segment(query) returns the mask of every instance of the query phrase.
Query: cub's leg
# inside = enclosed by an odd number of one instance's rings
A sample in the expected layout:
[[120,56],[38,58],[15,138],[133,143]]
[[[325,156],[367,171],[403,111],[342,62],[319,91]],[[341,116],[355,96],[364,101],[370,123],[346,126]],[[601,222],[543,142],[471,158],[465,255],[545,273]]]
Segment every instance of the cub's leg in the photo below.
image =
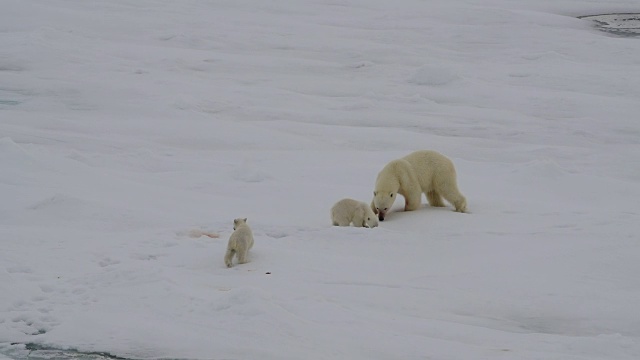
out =
[[239,264],[243,264],[248,262],[247,255],[247,249],[244,247],[238,250],[240,251],[237,252],[238,262]]
[[233,266],[232,261],[233,257],[235,253],[235,250],[228,248],[225,255],[224,260],[225,263],[228,268],[229,266],[229,268]]

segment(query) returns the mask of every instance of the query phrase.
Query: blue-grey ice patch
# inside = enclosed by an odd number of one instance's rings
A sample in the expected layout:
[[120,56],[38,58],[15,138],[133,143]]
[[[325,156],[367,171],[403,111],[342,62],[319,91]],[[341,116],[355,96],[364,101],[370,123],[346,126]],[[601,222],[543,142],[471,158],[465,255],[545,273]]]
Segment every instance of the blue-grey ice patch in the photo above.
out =
[[430,86],[440,86],[448,84],[460,79],[458,75],[449,69],[444,67],[436,66],[425,65],[417,69],[412,77],[409,82],[417,85]]
[[603,31],[620,36],[631,37],[636,37],[640,36],[640,13],[620,13],[616,14],[607,14],[595,15],[581,16],[578,18],[589,20],[594,22],[597,28]]

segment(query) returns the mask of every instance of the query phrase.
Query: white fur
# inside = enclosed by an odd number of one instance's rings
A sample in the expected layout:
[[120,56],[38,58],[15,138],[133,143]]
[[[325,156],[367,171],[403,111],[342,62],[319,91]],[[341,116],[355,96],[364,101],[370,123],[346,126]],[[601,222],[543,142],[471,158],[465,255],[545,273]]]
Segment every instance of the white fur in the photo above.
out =
[[435,151],[421,150],[412,153],[400,159],[393,160],[386,165],[377,176],[373,199],[371,203],[372,210],[378,214],[381,221],[392,206],[398,193],[405,198],[405,211],[417,210],[421,206],[422,193],[425,194],[430,205],[436,207],[445,206],[442,197],[453,205],[456,212],[466,212],[467,208],[466,198],[458,191],[456,171],[453,164],[449,158]]
[[232,267],[233,256],[236,255],[240,265],[248,262],[247,256],[248,250],[252,248],[254,241],[252,231],[246,223],[247,219],[245,218],[239,218],[234,220],[234,231],[230,237],[224,259],[224,261],[227,267]]
[[345,198],[335,203],[331,210],[331,214],[332,224],[335,226],[349,226],[352,222],[354,227],[365,227],[372,228],[378,226],[378,219],[369,205],[363,202],[352,199]]

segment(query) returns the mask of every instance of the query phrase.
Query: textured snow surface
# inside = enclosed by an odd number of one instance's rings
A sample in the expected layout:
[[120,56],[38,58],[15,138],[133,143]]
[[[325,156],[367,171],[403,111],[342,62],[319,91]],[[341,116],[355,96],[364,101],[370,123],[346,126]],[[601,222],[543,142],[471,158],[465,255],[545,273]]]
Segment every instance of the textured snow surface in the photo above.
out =
[[[158,1],[4,0],[0,12],[0,351],[10,358],[45,356],[55,349],[142,359],[455,359],[636,360],[640,357],[640,119],[640,41],[603,35],[578,15],[634,11],[637,1],[531,0],[472,0]],[[332,228],[328,211],[337,200],[347,197],[370,202],[377,172],[389,161],[419,149],[435,149],[453,159],[470,214],[426,206],[406,213],[400,199],[379,228]],[[226,269],[222,258],[236,217],[247,217],[256,239],[249,263]],[[219,238],[191,236],[197,232],[217,233]]]

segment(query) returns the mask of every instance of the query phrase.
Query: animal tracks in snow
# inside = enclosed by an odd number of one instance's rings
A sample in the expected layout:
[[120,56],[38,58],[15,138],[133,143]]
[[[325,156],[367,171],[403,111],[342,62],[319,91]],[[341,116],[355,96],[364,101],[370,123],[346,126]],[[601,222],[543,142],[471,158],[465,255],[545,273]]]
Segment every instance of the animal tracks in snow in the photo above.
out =
[[115,260],[108,257],[106,257],[98,262],[99,266],[102,267],[107,267],[115,265],[120,264],[120,262],[119,260]]
[[0,317],[0,323],[4,323],[8,328],[20,333],[30,336],[44,335],[60,324],[59,320],[50,314],[54,311],[54,302],[50,297],[55,294],[57,288],[47,285],[39,285],[39,294],[33,296],[29,299],[23,299],[14,301],[6,310],[6,317]]

